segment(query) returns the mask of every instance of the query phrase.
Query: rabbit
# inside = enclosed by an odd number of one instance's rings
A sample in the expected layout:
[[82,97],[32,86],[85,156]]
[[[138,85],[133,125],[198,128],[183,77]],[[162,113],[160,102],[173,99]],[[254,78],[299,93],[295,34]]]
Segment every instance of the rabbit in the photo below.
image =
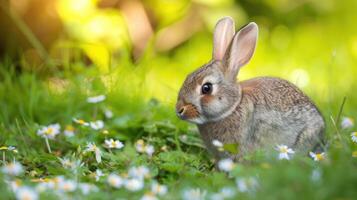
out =
[[[249,62],[255,50],[258,36],[258,27],[256,23],[252,22],[243,27],[236,34],[233,18],[225,17],[218,21],[214,29],[213,55],[212,60],[187,76],[179,92],[176,107],[176,114],[183,120],[196,124],[207,149],[214,155],[216,159],[230,158],[237,161],[241,160],[244,156],[257,150],[274,150],[275,145],[284,144],[298,152],[307,152],[322,143],[324,135],[324,120],[320,112],[311,100],[297,87],[286,80],[272,77],[259,77],[248,80],[237,82],[237,76],[241,68]],[[237,144],[237,154],[218,150],[212,143],[215,139],[224,144]]]

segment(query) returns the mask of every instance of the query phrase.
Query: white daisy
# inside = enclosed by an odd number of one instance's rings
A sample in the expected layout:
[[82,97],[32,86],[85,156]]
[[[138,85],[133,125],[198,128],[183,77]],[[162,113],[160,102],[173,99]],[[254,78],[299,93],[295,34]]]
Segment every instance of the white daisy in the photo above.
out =
[[142,179],[146,178],[150,176],[150,171],[147,167],[143,166],[138,166],[140,167],[131,167],[128,172],[129,176],[133,178]]
[[15,161],[4,165],[2,168],[2,172],[9,175],[15,176],[19,175],[23,172],[23,168],[21,164]]
[[153,145],[147,145],[145,149],[145,151],[149,157],[151,157],[155,150]]
[[15,192],[22,184],[21,180],[19,179],[14,179],[16,180],[9,181],[5,181],[12,191]]
[[143,140],[142,139],[138,140],[135,144],[135,147],[137,151],[141,153],[145,152],[145,144]]
[[73,137],[75,133],[74,131],[75,131],[74,127],[72,125],[68,125],[65,127],[64,134],[66,137]]
[[166,194],[168,190],[168,187],[164,185],[158,184],[157,182],[153,182],[151,186],[151,192],[154,194],[160,195],[161,196]]
[[95,130],[99,130],[103,128],[104,128],[104,122],[101,120],[96,120],[98,121],[90,122],[90,127]]
[[97,95],[99,96],[88,97],[87,100],[88,103],[99,103],[105,100],[106,98],[106,96],[104,95]]
[[36,191],[33,189],[29,187],[24,187],[26,186],[22,187],[21,187],[16,190],[15,195],[17,200],[36,200],[38,199],[38,195]]
[[73,121],[78,124],[84,126],[89,126],[89,123],[85,121],[82,119],[73,118]]
[[341,124],[341,128],[345,129],[352,128],[354,125],[354,120],[352,118],[346,117],[342,117]]
[[96,143],[90,142],[89,144],[88,142],[85,150],[85,152],[94,152],[95,154],[96,160],[99,164],[101,161],[101,150],[94,144]]
[[352,132],[351,134],[351,138],[353,142],[357,143],[357,132]]
[[188,189],[184,190],[182,196],[184,200],[204,200],[206,196],[207,192],[206,190],[201,190],[198,188],[194,189]]
[[58,135],[60,132],[60,126],[57,122],[56,124],[52,124],[48,126],[45,126],[40,129],[37,131],[37,135],[38,135],[42,137],[50,139],[54,139],[56,135]]
[[103,172],[99,169],[98,168],[95,172],[95,180],[98,181],[100,180],[100,177],[104,176]]
[[279,153],[279,160],[285,159],[288,160],[290,159],[289,154],[293,154],[295,153],[291,148],[287,148],[289,147],[285,145],[277,145],[276,148],[277,151],[278,149]]
[[140,199],[141,200],[158,200],[158,198],[152,193],[147,193],[143,195]]
[[124,182],[124,181],[125,180],[118,175],[113,173],[109,175],[107,179],[108,184],[113,187],[115,188],[119,188],[123,186]]
[[311,153],[309,153],[310,155],[314,160],[315,161],[320,161],[325,160],[325,153],[324,152],[320,153],[309,152]]
[[75,191],[77,187],[77,183],[75,181],[71,180],[63,180],[65,181],[61,181],[59,184],[59,190],[65,192],[71,192]]
[[233,169],[235,165],[233,161],[231,159],[227,158],[225,159],[223,159],[218,162],[218,166],[220,170],[227,172],[229,172]]
[[107,119],[111,119],[113,116],[113,112],[111,110],[107,109],[105,109],[104,114]]
[[108,141],[106,138],[105,143],[106,148],[110,148],[111,150],[111,148],[120,149],[124,147],[124,144],[118,140],[109,139]]
[[144,184],[143,180],[135,178],[130,178],[132,179],[126,179],[124,185],[125,183],[125,188],[130,191],[139,191],[139,190],[143,189],[144,185]]

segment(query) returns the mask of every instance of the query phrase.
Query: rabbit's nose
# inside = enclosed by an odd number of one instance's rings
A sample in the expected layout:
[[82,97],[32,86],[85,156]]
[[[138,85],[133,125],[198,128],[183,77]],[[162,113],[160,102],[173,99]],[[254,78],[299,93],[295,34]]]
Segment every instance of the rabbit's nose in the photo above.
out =
[[182,107],[178,109],[177,113],[180,117],[181,116],[184,114],[185,110],[185,106],[182,106]]

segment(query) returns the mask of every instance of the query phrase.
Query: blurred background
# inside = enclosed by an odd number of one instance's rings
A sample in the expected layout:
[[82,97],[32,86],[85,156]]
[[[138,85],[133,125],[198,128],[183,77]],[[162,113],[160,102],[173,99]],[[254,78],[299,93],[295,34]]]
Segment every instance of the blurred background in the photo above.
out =
[[66,90],[68,78],[75,76],[85,76],[84,80],[99,80],[108,95],[113,91],[124,102],[135,100],[144,101],[154,97],[170,107],[174,105],[178,90],[187,74],[210,60],[212,48],[212,31],[217,20],[224,16],[231,16],[236,20],[236,29],[253,20],[259,25],[260,32],[257,50],[251,62],[242,69],[238,79],[242,80],[258,76],[278,76],[289,80],[296,84],[312,97],[319,104],[328,105],[332,102],[341,102],[344,96],[348,96],[348,102],[357,100],[351,93],[357,84],[355,80],[357,55],[357,1],[350,0],[216,0],[44,0],[1,0],[0,5],[0,63],[12,63],[1,65],[6,70],[15,69],[16,74],[33,73],[44,79],[50,90],[60,93]]

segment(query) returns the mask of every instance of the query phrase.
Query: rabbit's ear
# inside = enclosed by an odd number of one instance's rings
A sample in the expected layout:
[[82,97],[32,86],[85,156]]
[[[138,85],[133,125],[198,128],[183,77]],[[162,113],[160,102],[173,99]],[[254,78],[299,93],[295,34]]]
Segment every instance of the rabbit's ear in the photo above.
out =
[[240,68],[249,62],[254,53],[257,41],[258,35],[258,27],[256,23],[252,22],[251,22],[240,30],[234,37],[230,47],[230,49],[227,53],[225,61],[228,68],[227,73],[228,76],[234,80],[235,80]]
[[233,19],[230,17],[224,17],[218,21],[215,27],[214,34],[213,55],[213,59],[216,60],[222,60],[231,41],[233,37],[235,32],[235,28]]

